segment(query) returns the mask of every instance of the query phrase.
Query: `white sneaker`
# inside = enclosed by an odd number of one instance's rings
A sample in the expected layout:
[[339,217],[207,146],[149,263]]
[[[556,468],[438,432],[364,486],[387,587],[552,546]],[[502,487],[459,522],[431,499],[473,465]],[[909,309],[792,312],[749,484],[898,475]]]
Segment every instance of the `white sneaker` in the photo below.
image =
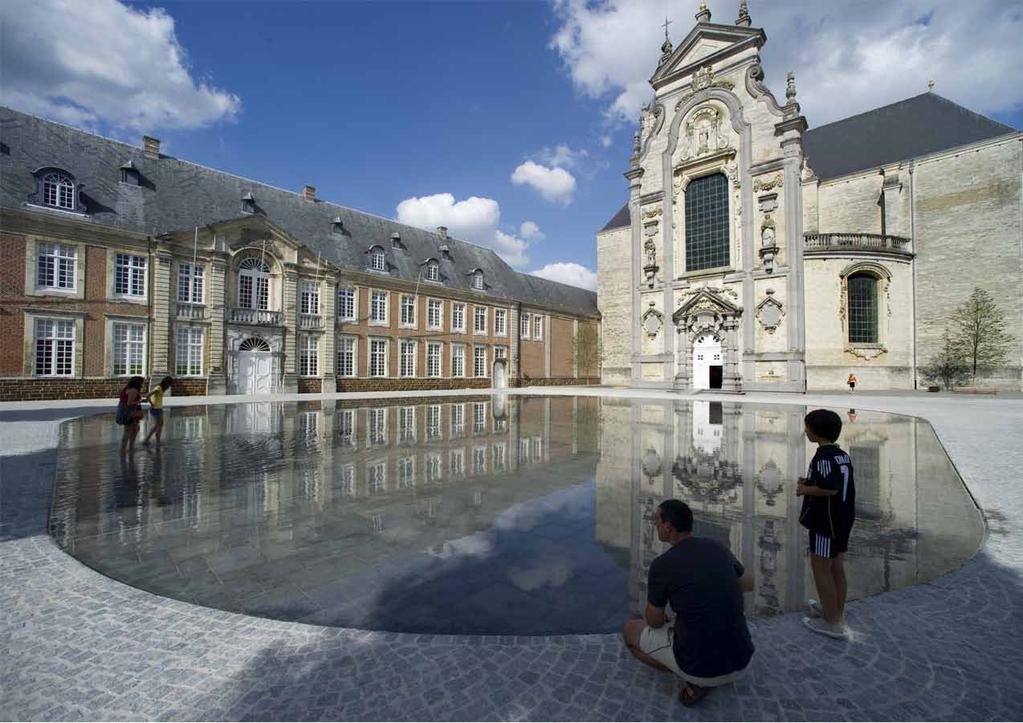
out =
[[823,611],[822,607],[818,601],[814,599],[807,599],[807,607],[810,618],[823,618]]
[[825,620],[818,618],[805,617],[801,620],[804,626],[813,632],[835,639],[843,640],[848,638],[848,632],[844,625],[838,625],[829,623]]

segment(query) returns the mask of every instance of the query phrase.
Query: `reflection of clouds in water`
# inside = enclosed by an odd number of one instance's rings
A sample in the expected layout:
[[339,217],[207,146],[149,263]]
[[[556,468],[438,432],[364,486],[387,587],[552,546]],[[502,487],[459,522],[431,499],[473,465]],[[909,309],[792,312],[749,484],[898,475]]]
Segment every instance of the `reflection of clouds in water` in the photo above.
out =
[[493,524],[494,530],[523,532],[534,529],[541,521],[548,523],[547,516],[562,516],[569,520],[591,515],[593,504],[593,483],[584,483],[535,499],[510,506],[496,517]]
[[493,553],[494,549],[493,535],[488,532],[479,532],[436,545],[428,551],[432,556],[443,559],[451,559],[469,557],[485,557]]
[[572,575],[572,567],[566,560],[554,560],[552,561],[542,561],[530,567],[525,568],[515,567],[510,568],[508,576],[512,583],[518,588],[527,592],[532,591],[544,586],[559,587],[565,584]]

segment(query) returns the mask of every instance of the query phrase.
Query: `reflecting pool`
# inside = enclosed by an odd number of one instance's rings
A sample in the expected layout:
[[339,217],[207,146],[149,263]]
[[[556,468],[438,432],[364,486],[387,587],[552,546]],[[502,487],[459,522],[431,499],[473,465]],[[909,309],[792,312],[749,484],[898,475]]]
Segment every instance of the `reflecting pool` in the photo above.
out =
[[[802,434],[803,406],[565,396],[524,397],[500,395],[434,399],[281,403],[272,402],[168,408],[162,448],[139,449],[130,463],[118,459],[119,431],[112,414],[70,421],[62,427],[50,531],[57,544],[87,565],[130,586],[206,606],[291,621],[379,630],[428,633],[520,635],[613,632],[645,603],[646,570],[662,548],[651,525],[656,504],[668,497],[682,498],[694,509],[696,534],[720,539],[755,573],[756,589],[745,597],[748,615],[763,616],[799,609],[813,589],[795,486],[814,451]],[[929,425],[916,418],[837,408],[845,423],[841,443],[850,452],[856,471],[858,518],[846,560],[851,599],[933,579],[963,563],[978,549],[983,533],[982,519]]]

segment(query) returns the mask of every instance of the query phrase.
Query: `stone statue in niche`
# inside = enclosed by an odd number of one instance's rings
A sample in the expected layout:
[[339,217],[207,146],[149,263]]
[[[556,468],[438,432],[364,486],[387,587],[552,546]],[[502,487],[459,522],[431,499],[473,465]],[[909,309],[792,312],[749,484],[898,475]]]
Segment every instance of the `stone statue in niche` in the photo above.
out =
[[645,262],[643,268],[647,283],[649,287],[653,287],[658,267],[656,255],[656,246],[653,240],[649,238],[644,243]]
[[686,141],[683,146],[681,155],[683,159],[694,158],[728,148],[728,140],[721,131],[722,113],[712,106],[703,106],[695,111],[685,126]]
[[769,213],[764,216],[762,224],[761,237],[761,246],[759,250],[759,255],[761,256],[764,268],[767,273],[773,273],[774,260],[779,250],[775,238],[775,223]]

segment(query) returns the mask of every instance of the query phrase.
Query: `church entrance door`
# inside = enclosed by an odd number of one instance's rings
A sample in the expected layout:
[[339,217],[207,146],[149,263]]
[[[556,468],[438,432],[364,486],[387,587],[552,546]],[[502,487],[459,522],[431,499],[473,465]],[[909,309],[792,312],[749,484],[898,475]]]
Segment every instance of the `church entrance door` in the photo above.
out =
[[703,333],[695,341],[693,347],[693,389],[702,389],[721,388],[723,368],[721,341],[713,333]]

